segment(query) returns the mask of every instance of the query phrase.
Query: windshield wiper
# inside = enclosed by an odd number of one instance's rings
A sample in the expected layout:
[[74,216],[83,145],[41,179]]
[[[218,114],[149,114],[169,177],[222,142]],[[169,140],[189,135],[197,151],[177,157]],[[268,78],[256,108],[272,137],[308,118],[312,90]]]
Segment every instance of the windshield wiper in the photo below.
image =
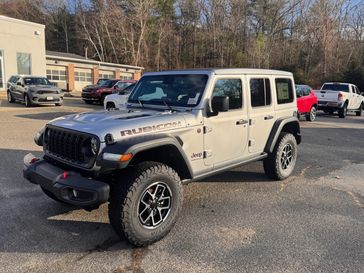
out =
[[166,106],[171,110],[169,111],[173,111],[171,112],[176,111],[170,106],[172,105],[170,105],[165,101],[167,100],[161,99],[165,106]]

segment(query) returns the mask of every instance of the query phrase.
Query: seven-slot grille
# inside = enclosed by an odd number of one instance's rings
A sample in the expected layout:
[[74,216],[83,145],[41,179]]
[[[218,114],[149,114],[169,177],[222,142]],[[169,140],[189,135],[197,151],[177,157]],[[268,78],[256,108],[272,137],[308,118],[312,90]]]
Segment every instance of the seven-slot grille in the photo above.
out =
[[91,167],[94,162],[96,155],[91,154],[89,149],[92,136],[78,132],[54,127],[47,127],[45,134],[45,144],[46,152],[50,155],[57,158],[70,163],[84,166],[85,167]]
[[37,93],[40,94],[58,94],[58,92],[53,90],[38,90]]

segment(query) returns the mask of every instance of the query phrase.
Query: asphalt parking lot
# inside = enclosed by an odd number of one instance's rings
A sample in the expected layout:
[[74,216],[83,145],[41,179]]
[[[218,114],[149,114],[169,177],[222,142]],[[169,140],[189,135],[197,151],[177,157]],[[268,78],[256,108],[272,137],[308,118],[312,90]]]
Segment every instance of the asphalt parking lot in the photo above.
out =
[[29,152],[41,155],[41,147],[36,146],[33,141],[34,134],[49,120],[70,113],[103,108],[85,104],[77,98],[67,98],[63,107],[50,106],[26,108],[21,104],[10,104],[2,99],[0,108],[0,272],[113,272],[117,273],[132,272],[364,272],[364,117],[349,115],[346,119],[320,114],[316,122],[301,121],[303,142],[299,147],[299,157],[294,175],[283,182],[270,181],[264,174],[261,161],[184,187],[185,199],[182,213],[175,227],[165,239],[149,247],[135,248],[118,238],[108,223],[107,206],[88,212],[59,204],[46,197],[37,186],[29,183],[22,177],[23,157]]

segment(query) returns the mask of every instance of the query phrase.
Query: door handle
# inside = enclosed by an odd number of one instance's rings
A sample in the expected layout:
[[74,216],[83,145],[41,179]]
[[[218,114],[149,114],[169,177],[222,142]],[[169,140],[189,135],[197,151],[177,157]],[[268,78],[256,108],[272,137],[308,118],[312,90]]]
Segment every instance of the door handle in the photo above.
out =
[[265,120],[269,120],[275,118],[271,115],[267,115],[269,116],[265,116],[264,119]]
[[241,119],[237,121],[236,124],[237,125],[243,125],[248,123],[248,121],[243,119]]

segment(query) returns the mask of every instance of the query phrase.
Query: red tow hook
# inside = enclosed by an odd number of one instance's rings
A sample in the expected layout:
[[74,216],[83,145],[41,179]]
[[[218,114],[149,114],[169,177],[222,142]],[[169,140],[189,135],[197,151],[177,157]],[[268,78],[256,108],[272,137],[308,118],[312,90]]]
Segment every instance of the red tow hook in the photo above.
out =
[[61,177],[61,178],[65,180],[69,177],[69,173],[66,171],[64,171]]
[[33,164],[41,159],[35,157],[30,160],[30,164]]

